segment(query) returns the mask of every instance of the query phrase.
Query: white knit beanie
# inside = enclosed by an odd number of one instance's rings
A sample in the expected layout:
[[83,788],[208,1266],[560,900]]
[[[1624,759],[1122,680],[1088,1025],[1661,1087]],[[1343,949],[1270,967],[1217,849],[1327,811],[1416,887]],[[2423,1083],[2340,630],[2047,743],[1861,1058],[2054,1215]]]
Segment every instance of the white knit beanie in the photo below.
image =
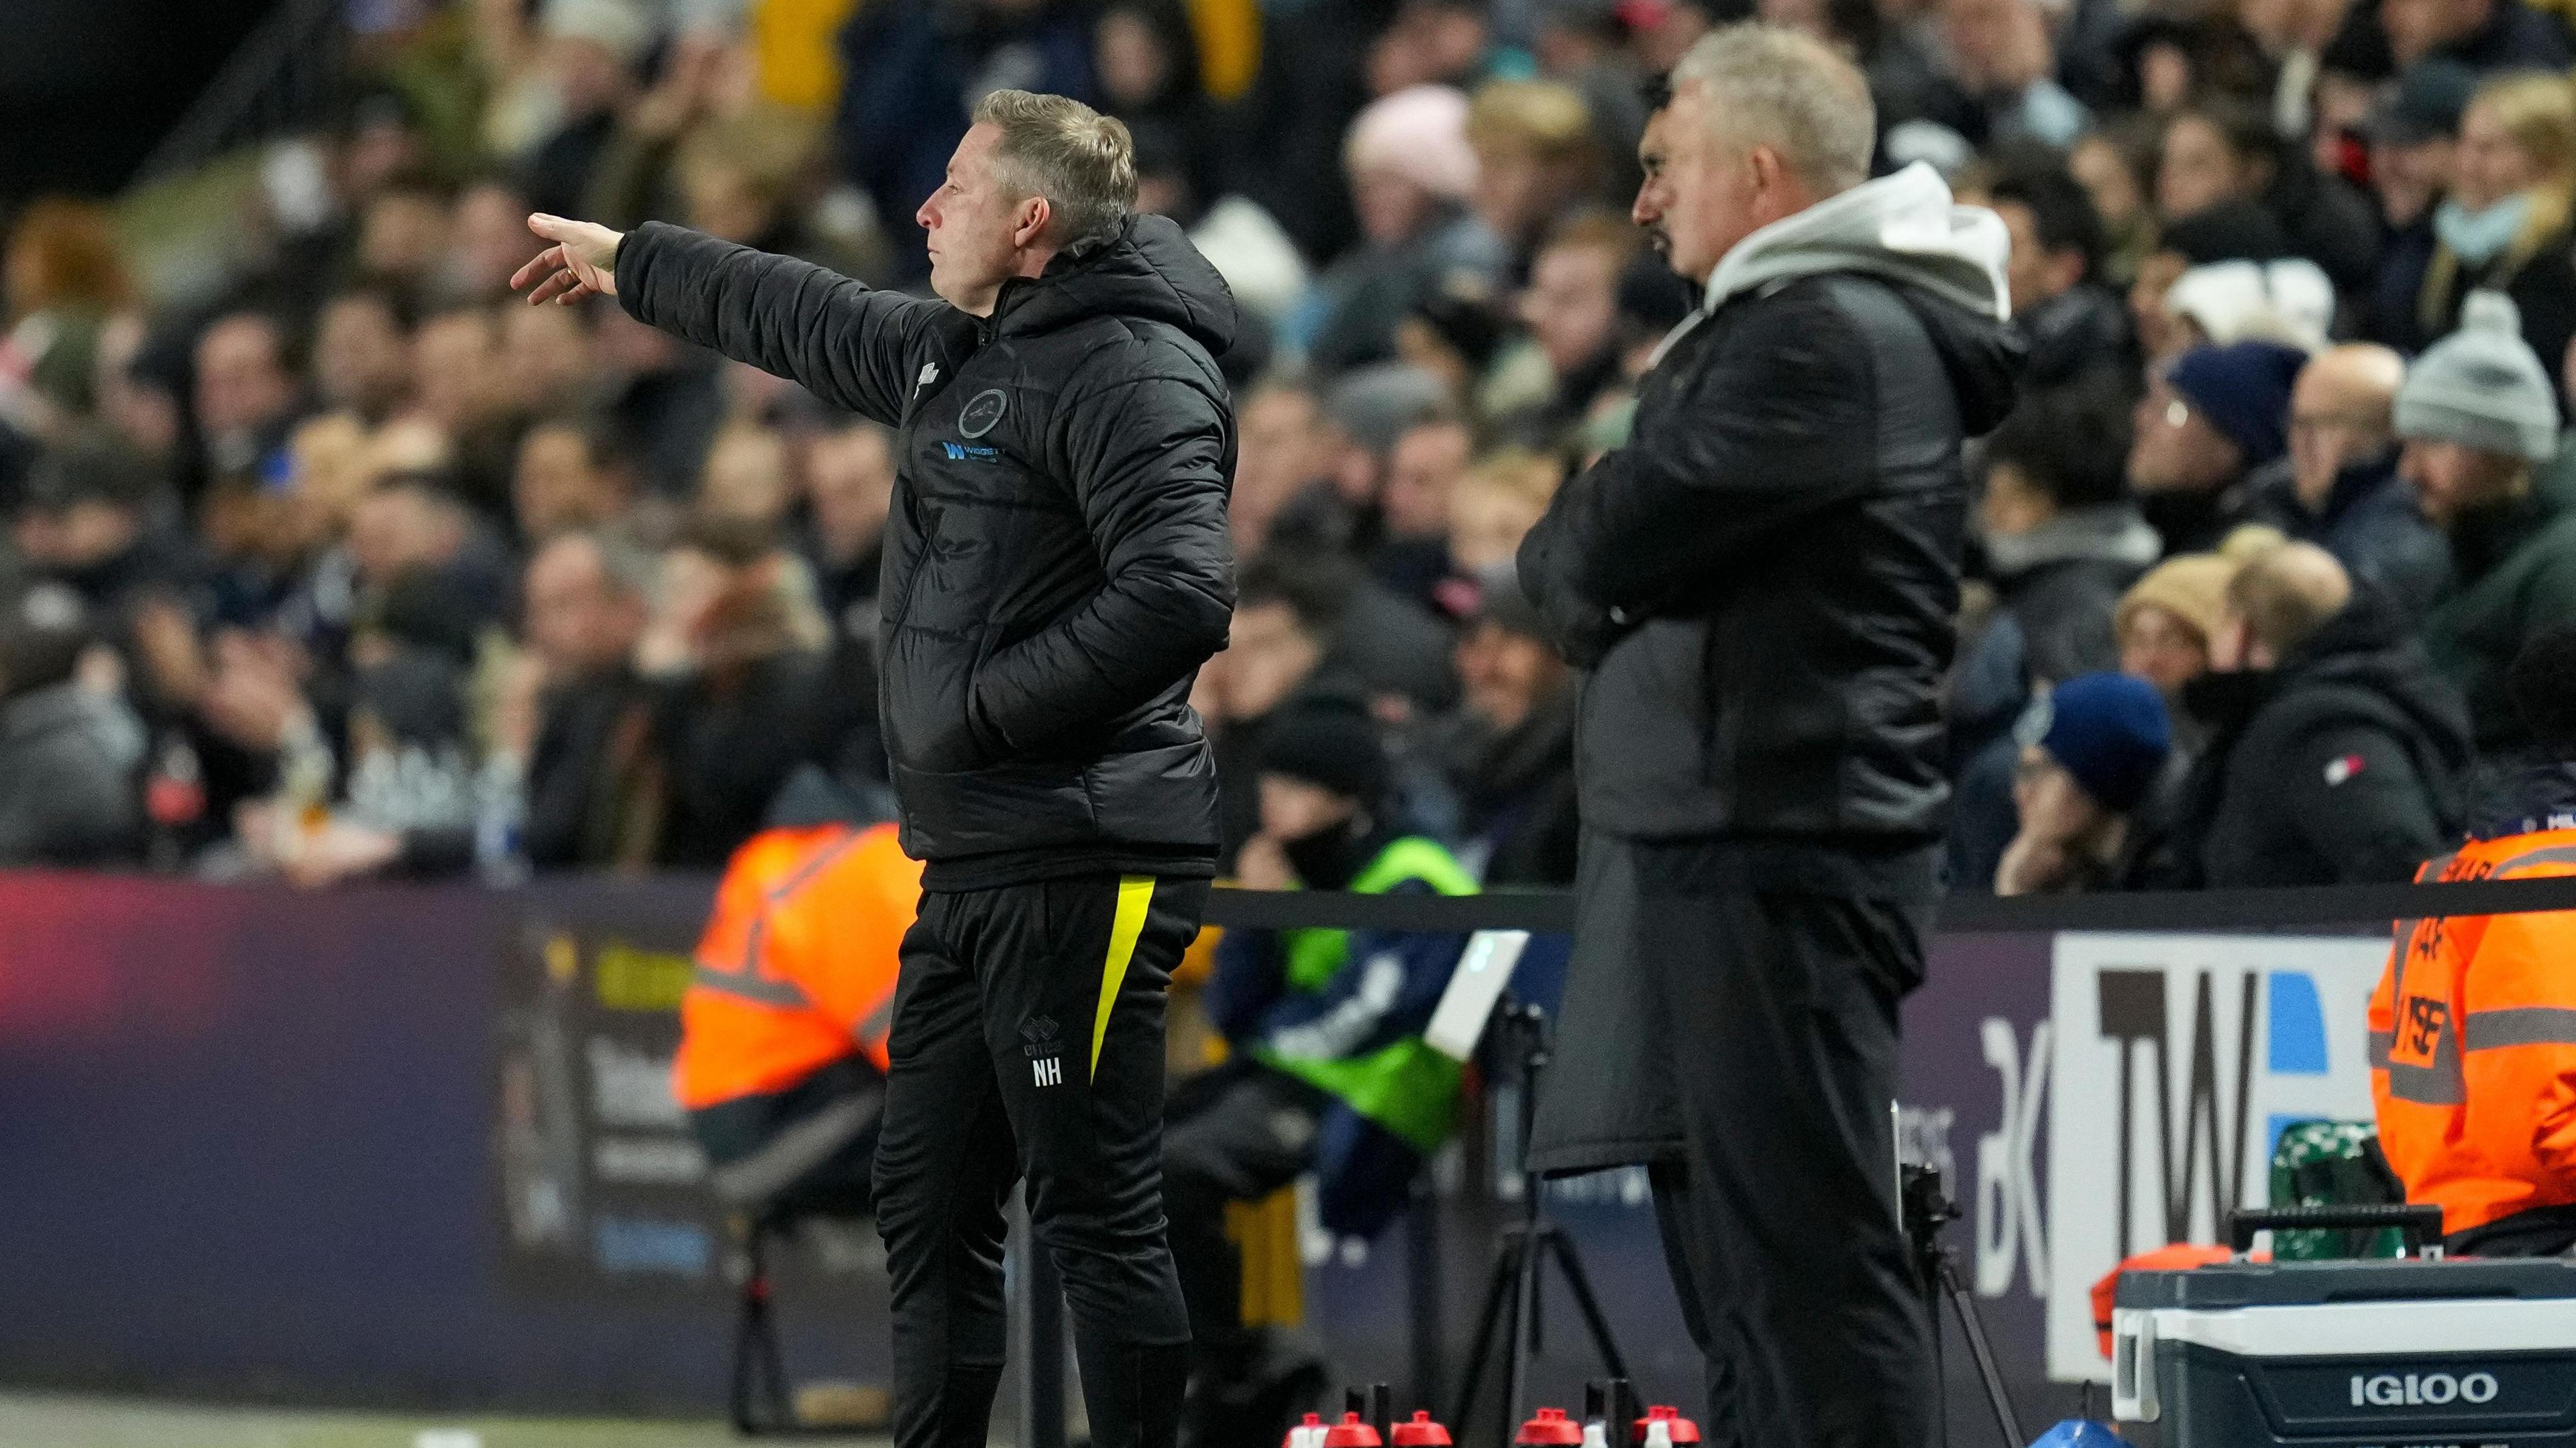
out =
[[2395,424],[2399,437],[2454,442],[2483,451],[2545,461],[2556,453],[2560,420],[2554,387],[2545,367],[2520,334],[2518,308],[2506,294],[2492,291],[2474,291],[2465,299],[2460,327],[2427,350],[2410,367],[2396,401]]
[[1469,101],[1462,92],[1447,86],[1424,84],[1405,88],[1374,101],[1361,111],[1350,127],[1345,144],[1345,166],[1352,173],[1379,168],[1394,172],[1435,196],[1463,201],[1472,190],[1477,178],[1477,159],[1465,133]]

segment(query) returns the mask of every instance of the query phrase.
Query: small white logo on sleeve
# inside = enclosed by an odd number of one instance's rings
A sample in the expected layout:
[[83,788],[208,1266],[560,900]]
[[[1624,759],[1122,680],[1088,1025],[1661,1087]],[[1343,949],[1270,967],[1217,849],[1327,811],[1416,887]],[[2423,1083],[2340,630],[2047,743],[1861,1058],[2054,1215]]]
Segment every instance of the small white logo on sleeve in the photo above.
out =
[[926,362],[918,375],[915,391],[916,395],[938,378],[938,368],[936,362]]
[[1041,1088],[1060,1085],[1062,1077],[1060,1058],[1051,1057],[1032,1061],[1034,1085]]
[[2363,756],[2356,753],[2339,757],[2329,762],[2324,768],[2324,779],[2329,787],[2339,786],[2363,772],[2366,762]]

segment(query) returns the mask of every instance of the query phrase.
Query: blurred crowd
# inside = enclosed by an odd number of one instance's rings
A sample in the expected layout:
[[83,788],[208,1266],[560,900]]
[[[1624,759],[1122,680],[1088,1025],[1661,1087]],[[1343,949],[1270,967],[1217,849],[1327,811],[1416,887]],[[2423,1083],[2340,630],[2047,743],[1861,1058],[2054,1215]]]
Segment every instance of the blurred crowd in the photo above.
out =
[[329,124],[255,147],[220,215],[145,258],[136,199],[23,198],[7,210],[0,395],[0,864],[135,865],[235,879],[718,865],[785,797],[811,789],[886,808],[872,681],[878,558],[897,462],[885,431],[600,307],[528,309],[507,292],[535,209],[623,226],[658,217],[900,288],[926,276],[915,214],[983,92],[1008,86],[1072,93],[1129,123],[1147,206],[1184,223],[1253,323],[1222,363],[1237,391],[1239,611],[1197,694],[1226,774],[1230,854],[1259,829],[1252,775],[1266,721],[1323,697],[1357,704],[1383,732],[1406,825],[1453,843],[1489,885],[1564,884],[1574,873],[1571,676],[1512,579],[1514,550],[1563,480],[1624,438],[1635,381],[1696,300],[1627,218],[1659,73],[1708,27],[1756,17],[1825,36],[1865,67],[1877,101],[1882,171],[1929,164],[2011,231],[2010,299],[2029,354],[2022,404],[1978,452],[1952,716],[1955,890],[2005,893],[2403,878],[2545,741],[2515,712],[2505,675],[2530,638],[2576,617],[2576,472],[2559,445],[2576,317],[2576,100],[2568,13],[2509,0],[374,0],[351,7],[350,99]]

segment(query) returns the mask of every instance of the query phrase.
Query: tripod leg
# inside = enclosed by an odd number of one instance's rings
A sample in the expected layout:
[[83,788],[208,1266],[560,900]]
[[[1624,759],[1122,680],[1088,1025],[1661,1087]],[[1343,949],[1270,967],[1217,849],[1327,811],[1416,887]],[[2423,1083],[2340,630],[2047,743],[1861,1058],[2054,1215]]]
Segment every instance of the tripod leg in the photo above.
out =
[[1574,1245],[1561,1229],[1550,1227],[1545,1234],[1545,1241],[1555,1255],[1609,1377],[1625,1380],[1628,1374],[1611,1329],[1588,1280],[1588,1276]]
[[1504,1387],[1504,1431],[1511,1432],[1517,1423],[1522,1391],[1527,1381],[1531,1350],[1537,1331],[1537,1285],[1543,1263],[1540,1248],[1539,1229],[1533,1226],[1522,1237],[1513,1292]]
[[1490,1351],[1496,1344],[1495,1333],[1502,1323],[1507,1297],[1517,1282],[1522,1242],[1515,1236],[1507,1236],[1498,1249],[1465,1370],[1465,1375],[1449,1421],[1461,1437],[1465,1436]]
[[[2023,1433],[1973,1299],[1954,1262],[1945,1250],[1940,1255],[1938,1266],[1941,1288],[1960,1320],[1974,1363],[2000,1430],[2010,1445],[2020,1445],[2028,1441]],[[1933,1327],[1938,1330],[1937,1309]]]

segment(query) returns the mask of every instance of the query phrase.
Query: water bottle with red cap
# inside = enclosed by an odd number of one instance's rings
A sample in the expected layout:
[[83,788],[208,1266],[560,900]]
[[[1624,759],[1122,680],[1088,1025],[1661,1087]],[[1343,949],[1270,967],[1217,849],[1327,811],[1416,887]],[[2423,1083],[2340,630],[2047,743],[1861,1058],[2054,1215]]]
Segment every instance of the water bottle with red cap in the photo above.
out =
[[1669,1405],[1653,1405],[1648,1408],[1646,1416],[1635,1422],[1635,1441],[1650,1448],[1669,1448],[1673,1445],[1701,1443],[1700,1429],[1693,1421],[1680,1416],[1677,1408]]
[[1516,1445],[1563,1445],[1567,1448],[1580,1448],[1582,1437],[1580,1425],[1569,1419],[1562,1408],[1538,1408],[1533,1417],[1522,1425],[1514,1441]]
[[1376,1428],[1355,1411],[1347,1411],[1339,1422],[1327,1428],[1319,1442],[1322,1448],[1383,1448],[1382,1440]]
[[1391,1436],[1392,1448],[1450,1448],[1452,1440],[1446,1427],[1433,1419],[1427,1410],[1417,1410],[1409,1421],[1394,1424]]
[[1320,1415],[1310,1412],[1304,1415],[1300,1423],[1291,1427],[1283,1441],[1282,1448],[1321,1448],[1327,1430]]

